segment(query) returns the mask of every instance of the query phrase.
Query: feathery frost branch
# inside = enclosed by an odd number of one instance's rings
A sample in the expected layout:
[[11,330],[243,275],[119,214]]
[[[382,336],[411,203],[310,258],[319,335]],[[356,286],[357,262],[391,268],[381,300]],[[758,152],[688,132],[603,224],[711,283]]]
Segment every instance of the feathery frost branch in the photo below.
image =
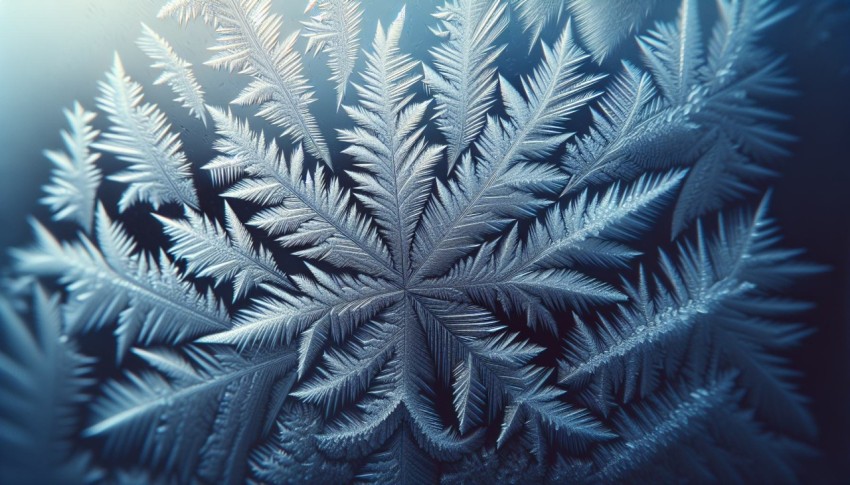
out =
[[94,217],[95,200],[102,177],[102,173],[96,164],[101,155],[90,150],[100,132],[90,126],[97,114],[86,111],[77,101],[74,105],[73,111],[65,110],[64,114],[70,126],[70,132],[62,131],[61,135],[65,144],[67,152],[45,151],[45,155],[54,165],[50,184],[45,187],[46,194],[40,201],[51,209],[54,220],[74,220],[88,233],[90,233]]
[[659,0],[571,0],[569,6],[570,13],[574,16],[580,36],[583,42],[593,54],[594,60],[601,62],[612,53],[619,44],[637,30],[643,21],[653,10]]
[[292,136],[295,141],[303,142],[308,152],[332,168],[332,161],[323,137],[308,106],[315,101],[312,90],[302,72],[303,67],[301,55],[293,48],[299,35],[295,33],[280,41],[281,16],[271,13],[271,0],[172,0],[159,11],[159,18],[171,16],[185,22],[200,15],[216,30],[218,44],[211,49],[216,53],[207,63],[211,66],[249,75],[254,78],[233,102],[239,104],[259,106],[258,115],[283,128],[283,134]]
[[142,23],[143,36],[138,39],[137,43],[144,53],[155,62],[150,67],[162,70],[162,74],[154,81],[154,85],[168,84],[177,96],[174,100],[189,110],[190,114],[201,120],[206,127],[207,121],[203,90],[196,80],[190,64],[175,53],[171,45],[148,26]]
[[176,202],[195,209],[199,207],[191,172],[191,167],[182,151],[182,144],[177,134],[172,133],[166,116],[153,104],[143,102],[142,87],[127,75],[120,59],[116,53],[112,70],[107,75],[106,81],[100,81],[101,96],[97,100],[99,108],[108,114],[112,127],[93,147],[112,153],[119,159],[129,164],[127,169],[108,178],[127,186],[119,203],[119,208],[122,212],[135,203],[148,202],[156,209],[162,204]]
[[546,204],[530,192],[537,191],[551,191],[561,184],[562,176],[560,172],[536,161],[544,160],[572,135],[563,131],[563,123],[576,111],[599,94],[590,89],[602,76],[581,74],[580,69],[587,56],[573,41],[571,26],[568,22],[554,47],[543,44],[543,58],[532,75],[522,80],[524,96],[504,78],[500,78],[501,96],[508,118],[489,117],[481,137],[475,145],[480,155],[472,162],[471,157],[461,162],[447,185],[439,183],[427,206],[414,249],[414,259],[421,269],[417,273],[427,277],[461,257],[495,226],[501,228],[512,218],[529,214]]
[[362,12],[359,1],[353,0],[323,0],[318,3],[319,13],[307,21],[302,22],[306,30],[303,36],[308,39],[307,52],[315,55],[321,52],[327,52],[332,73],[330,80],[336,82],[337,102],[337,108],[341,106],[345,95],[349,79],[354,70],[360,47],[359,41]]
[[493,45],[508,26],[506,10],[507,6],[499,0],[494,0],[488,3],[471,0],[452,1],[439,8],[434,16],[441,21],[441,26],[431,31],[444,41],[431,51],[436,70],[423,63],[424,81],[435,96],[437,112],[435,116],[436,122],[448,141],[447,154],[450,171],[463,153],[478,136],[484,127],[487,113],[494,104],[497,84],[495,62],[505,47]]

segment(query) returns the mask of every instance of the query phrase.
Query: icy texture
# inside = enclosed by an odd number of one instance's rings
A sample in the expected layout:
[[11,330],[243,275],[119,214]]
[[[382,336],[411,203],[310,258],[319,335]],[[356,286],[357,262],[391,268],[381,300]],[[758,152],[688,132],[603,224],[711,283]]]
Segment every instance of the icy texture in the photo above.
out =
[[[771,481],[788,479],[813,427],[781,352],[807,333],[784,319],[806,306],[778,296],[788,283],[818,268],[797,261],[798,252],[780,249],[763,193],[766,162],[783,152],[787,136],[771,125],[780,117],[761,103],[787,91],[781,63],[760,43],[763,32],[788,15],[772,0],[720,1],[711,19],[700,19],[694,0],[683,0],[676,20],[658,23],[637,38],[643,58],[627,60],[607,73],[590,59],[608,60],[656,2],[448,1],[436,8],[430,56],[420,61],[403,50],[407,10],[375,29],[370,46],[358,57],[363,2],[320,0],[303,33],[280,40],[282,21],[266,0],[172,0],[160,13],[186,23],[199,16],[217,32],[210,66],[247,76],[248,85],[235,100],[277,127],[271,138],[222,106],[209,106],[188,65],[146,25],[140,43],[184,106],[206,126],[216,156],[190,164],[179,135],[115,57],[96,103],[111,124],[103,135],[89,126],[95,117],[77,105],[68,114],[67,153],[47,152],[56,168],[44,199],[56,219],[49,228],[34,220],[35,245],[14,252],[18,277],[0,306],[4,319],[0,384],[25,390],[0,400],[2,418],[19,426],[0,431],[0,440],[24,450],[46,450],[56,472],[47,481],[310,482],[362,481],[384,483],[472,482]],[[301,49],[328,54],[332,82],[340,115],[320,122],[310,111],[316,96],[303,67]],[[530,33],[535,68],[521,77],[498,65],[511,30]],[[3,454],[3,477],[42,473],[38,463]],[[82,356],[73,344],[115,338],[101,355]],[[115,158],[123,169],[110,171],[101,191],[98,163]],[[88,379],[90,363],[119,369],[103,380]],[[138,220],[160,232],[139,239]],[[729,203],[762,200],[756,209]],[[520,24],[508,21],[511,3]],[[32,330],[19,315],[34,315]],[[50,297],[33,280],[56,290]],[[593,120],[582,128],[572,118]]]

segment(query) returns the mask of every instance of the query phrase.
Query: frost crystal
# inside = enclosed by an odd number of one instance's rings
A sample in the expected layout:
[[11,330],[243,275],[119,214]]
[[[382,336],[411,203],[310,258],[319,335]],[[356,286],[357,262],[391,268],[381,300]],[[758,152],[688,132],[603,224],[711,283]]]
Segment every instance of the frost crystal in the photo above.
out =
[[[184,23],[200,17],[217,33],[210,66],[248,77],[248,84],[232,103],[256,108],[256,114],[276,128],[270,137],[205,93],[169,43],[145,25],[140,44],[184,107],[210,130],[215,157],[192,163],[163,111],[143,98],[117,54],[96,103],[111,125],[102,135],[90,126],[95,117],[77,104],[67,115],[72,129],[63,134],[68,153],[46,152],[56,168],[43,200],[55,216],[51,228],[33,220],[36,244],[13,252],[22,288],[0,303],[4,317],[0,384],[29,387],[12,402],[0,398],[2,417],[22,426],[0,433],[3,442],[24,443],[47,454],[54,471],[38,470],[44,481],[312,482],[461,483],[523,480],[588,482],[784,480],[813,425],[778,352],[798,342],[806,330],[782,319],[803,306],[777,296],[787,282],[817,269],[778,247],[776,231],[767,215],[767,195],[754,211],[734,202],[758,200],[768,160],[782,152],[787,136],[770,124],[780,118],[762,103],[787,91],[782,66],[762,43],[762,34],[788,14],[773,0],[720,0],[709,36],[694,0],[683,0],[675,21],[657,23],[637,37],[641,55],[606,73],[603,66],[652,11],[656,1],[449,0],[435,9],[429,58],[419,59],[404,51],[405,7],[390,24],[377,23],[370,46],[359,54],[364,2],[337,0],[310,2],[304,33],[281,38],[282,20],[267,0],[171,0],[160,13]],[[311,112],[316,98],[300,50],[326,54],[340,114],[323,120]],[[521,76],[499,64],[510,30],[529,35],[535,67]],[[75,345],[113,333],[115,345],[101,355],[84,357]],[[36,472],[39,464],[2,457],[2,478]],[[159,233],[141,241],[132,223],[140,217]],[[106,380],[88,375],[94,361],[114,370]],[[117,160],[121,170],[110,170],[102,191],[100,168]],[[18,315],[35,315],[34,334]],[[51,298],[33,279],[56,291]],[[593,120],[582,129],[573,118]],[[75,223],[78,234],[59,229]]]

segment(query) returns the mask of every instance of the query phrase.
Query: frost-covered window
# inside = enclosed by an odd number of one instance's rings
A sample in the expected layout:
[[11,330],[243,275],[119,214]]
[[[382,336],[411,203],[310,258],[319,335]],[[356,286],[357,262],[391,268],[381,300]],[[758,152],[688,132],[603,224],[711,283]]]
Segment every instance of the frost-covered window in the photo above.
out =
[[[794,321],[805,305],[783,297],[787,284],[818,269],[782,247],[769,213],[771,163],[790,142],[774,102],[791,92],[783,61],[764,38],[792,12],[787,2],[769,0],[680,1],[677,9],[661,0],[453,0],[415,3],[332,0],[311,1],[301,18],[284,19],[268,0],[172,0],[160,9],[160,22],[140,25],[138,47],[150,66],[127,64],[127,53],[116,53],[92,103],[69,103],[63,148],[45,152],[54,167],[42,197],[53,218],[32,218],[34,244],[14,251],[14,275],[1,298],[0,385],[17,390],[0,399],[1,439],[18,447],[1,458],[3,477],[32,477],[36,482],[323,483],[571,483],[789,481],[814,429],[782,352],[808,333]],[[158,26],[179,25],[213,31],[206,63],[183,58],[180,37],[166,40]],[[235,94],[200,82],[212,71],[235,78]],[[426,24],[425,37],[407,37],[412,23]]]

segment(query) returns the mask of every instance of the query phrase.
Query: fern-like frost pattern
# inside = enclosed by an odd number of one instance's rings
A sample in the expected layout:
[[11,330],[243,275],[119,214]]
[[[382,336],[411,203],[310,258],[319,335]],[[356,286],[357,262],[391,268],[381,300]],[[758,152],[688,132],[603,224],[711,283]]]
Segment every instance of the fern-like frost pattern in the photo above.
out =
[[[0,477],[52,482],[303,483],[482,483],[532,481],[563,483],[790,481],[815,429],[783,352],[800,342],[808,329],[787,319],[807,306],[782,296],[791,282],[820,269],[781,246],[763,180],[790,137],[774,126],[782,119],[767,102],[788,92],[783,65],[764,43],[764,33],[790,13],[776,0],[720,0],[711,16],[693,0],[682,0],[675,18],[645,26],[658,1],[446,0],[433,8],[431,49],[422,60],[405,51],[410,12],[404,7],[375,27],[364,20],[370,2],[327,0],[308,2],[301,33],[282,36],[284,22],[269,0],[170,0],[159,14],[183,24],[199,19],[215,31],[207,66],[247,77],[246,87],[231,101],[206,92],[169,42],[143,23],[139,45],[181,105],[213,139],[211,160],[192,162],[163,108],[147,101],[116,53],[96,100],[103,120],[76,103],[66,112],[65,151],[45,151],[55,168],[42,200],[53,216],[50,225],[33,219],[34,244],[13,251],[17,276],[0,302],[3,325],[0,411],[18,426],[0,431],[0,443],[18,443],[18,453],[0,458]],[[326,59],[338,114],[329,127],[312,113],[324,79],[311,80],[304,53]],[[512,31],[527,36],[534,66],[525,74],[500,67]],[[634,35],[640,56],[610,62]],[[114,341],[114,352],[90,356],[92,341]],[[156,237],[143,239],[131,223],[140,216]],[[230,111],[226,103],[247,106],[261,121]],[[32,460],[45,453],[50,469]],[[115,370],[95,378],[93,367]],[[92,124],[109,121],[102,133]]]

